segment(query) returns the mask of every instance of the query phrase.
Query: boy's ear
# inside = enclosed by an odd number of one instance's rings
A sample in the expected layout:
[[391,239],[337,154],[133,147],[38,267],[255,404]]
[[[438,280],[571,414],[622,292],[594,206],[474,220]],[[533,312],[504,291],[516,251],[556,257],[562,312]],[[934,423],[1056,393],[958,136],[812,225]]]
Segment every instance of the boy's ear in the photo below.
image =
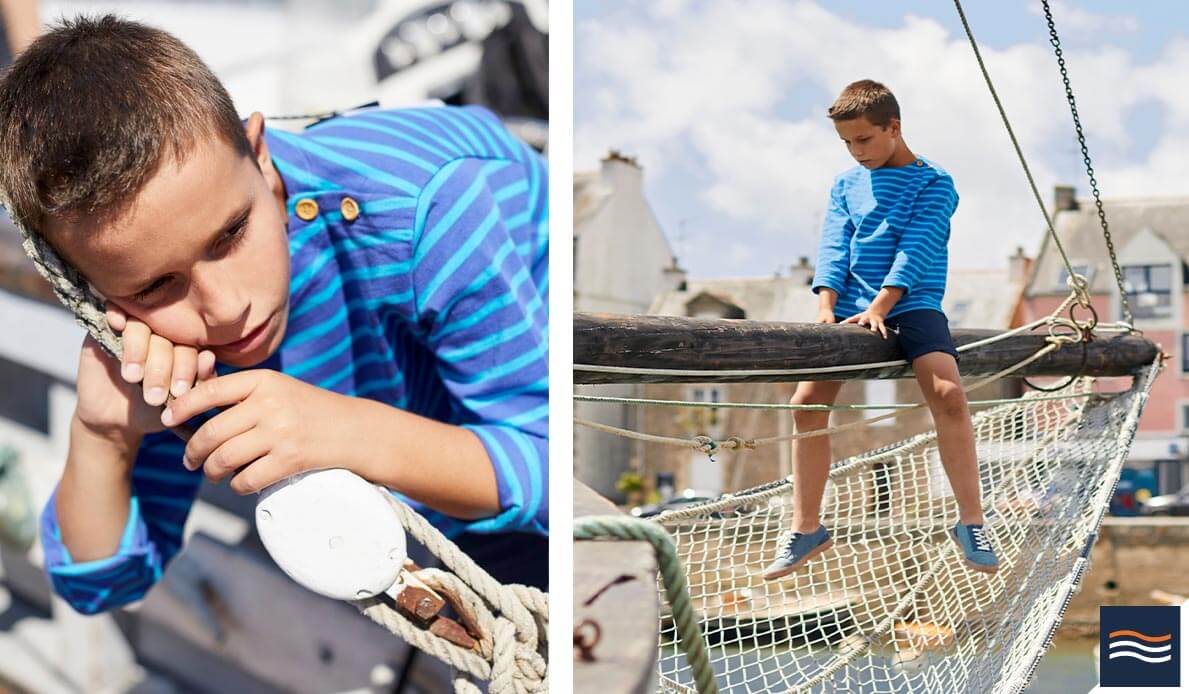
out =
[[264,134],[264,116],[258,111],[250,114],[245,127],[245,132],[252,149],[254,157],[270,189],[279,199],[284,208],[285,193],[283,182],[272,161]]
[[901,133],[901,121],[897,118],[890,118],[887,128],[892,137],[899,137]]

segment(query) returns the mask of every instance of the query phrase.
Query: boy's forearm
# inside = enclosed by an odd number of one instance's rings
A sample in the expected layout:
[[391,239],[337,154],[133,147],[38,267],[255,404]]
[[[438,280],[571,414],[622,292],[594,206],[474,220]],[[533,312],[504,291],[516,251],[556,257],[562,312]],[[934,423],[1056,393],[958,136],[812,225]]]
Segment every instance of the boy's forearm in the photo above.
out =
[[833,289],[826,287],[822,287],[818,289],[819,304],[819,308],[832,311],[836,304],[838,297],[838,293]]
[[900,287],[884,286],[879,292],[871,304],[870,309],[882,315],[886,316],[895,305],[905,294],[905,290]]
[[131,493],[131,475],[140,441],[131,439],[119,441],[99,436],[90,431],[75,418],[72,422],[68,459],[57,491],[56,516],[62,539],[74,562],[83,562],[110,557],[116,553],[127,522]]
[[495,472],[485,447],[476,434],[465,428],[442,423],[366,399],[359,399],[361,431],[369,432],[369,436],[356,438],[360,446],[351,457],[359,462],[356,473],[371,481],[397,491],[442,513],[461,519],[477,519],[496,515],[501,510]]

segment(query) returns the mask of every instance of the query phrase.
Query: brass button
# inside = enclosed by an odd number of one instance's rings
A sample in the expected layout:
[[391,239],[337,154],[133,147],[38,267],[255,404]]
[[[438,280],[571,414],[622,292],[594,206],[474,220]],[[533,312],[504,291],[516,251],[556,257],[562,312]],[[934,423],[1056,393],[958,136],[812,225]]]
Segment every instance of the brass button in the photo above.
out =
[[924,165],[924,162],[920,160],[917,160],[916,162],[916,166],[921,167],[925,166]]
[[318,215],[319,209],[317,202],[310,198],[306,198],[299,201],[296,206],[296,213],[299,218],[305,221],[311,221]]
[[344,197],[341,202],[340,209],[342,216],[347,222],[352,222],[357,219],[360,213],[360,209],[358,203],[350,197]]

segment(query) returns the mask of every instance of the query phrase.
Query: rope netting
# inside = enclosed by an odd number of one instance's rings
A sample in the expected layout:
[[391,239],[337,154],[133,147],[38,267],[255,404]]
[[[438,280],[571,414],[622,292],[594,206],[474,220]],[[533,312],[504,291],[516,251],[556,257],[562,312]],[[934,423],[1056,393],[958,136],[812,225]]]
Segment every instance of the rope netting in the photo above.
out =
[[[1162,362],[1158,359],[1121,392],[1098,393],[1093,377],[1077,378],[1056,395],[1033,393],[973,416],[987,528],[1002,563],[998,575],[969,571],[949,534],[958,510],[940,461],[935,431],[832,464],[822,516],[834,539],[834,547],[785,580],[766,582],[760,576],[792,525],[792,482],[781,480],[704,504],[661,514],[655,520],[671,534],[687,576],[690,600],[708,647],[717,688],[731,692],[1020,692],[1027,685],[1085,571],[1089,553],[1138,424],[1139,415]],[[696,677],[682,652],[676,624],[666,613],[661,620],[658,672],[661,691],[694,692]]]

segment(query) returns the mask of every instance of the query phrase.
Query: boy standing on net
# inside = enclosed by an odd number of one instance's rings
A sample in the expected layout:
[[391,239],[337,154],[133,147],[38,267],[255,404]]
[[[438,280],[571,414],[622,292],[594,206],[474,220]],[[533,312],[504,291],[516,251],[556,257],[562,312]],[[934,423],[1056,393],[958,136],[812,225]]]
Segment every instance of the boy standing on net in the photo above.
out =
[[[402,495],[500,580],[544,586],[547,574],[547,184],[542,159],[508,133],[489,111],[469,108],[373,109],[324,120],[299,134],[267,129],[259,112],[242,123],[225,89],[194,52],[165,32],[111,17],[74,19],[52,29],[25,50],[0,84],[0,181],[15,221],[46,240],[106,301],[109,324],[123,335],[123,364],[107,357],[90,338],[82,345],[69,450],[63,475],[41,518],[46,567],[55,590],[81,613],[101,612],[143,597],[181,547],[183,526],[204,476],[244,495],[311,468],[344,468]],[[192,420],[198,427],[187,444],[165,429]]]
[[[835,180],[821,238],[813,290],[819,297],[818,323],[856,323],[885,337],[892,330],[912,367],[935,422],[940,456],[959,508],[959,521],[949,532],[960,547],[970,568],[991,574],[998,570],[998,561],[984,529],[973,428],[957,365],[958,355],[940,305],[945,290],[950,219],[959,201],[951,178],[943,169],[911,152],[903,140],[898,103],[887,87],[870,79],[849,84],[827,112],[858,166],[841,174]],[[833,544],[828,531],[820,522],[820,509],[831,458],[830,437],[823,435],[793,441],[794,508],[793,531],[763,575],[768,581],[793,573]],[[835,381],[800,382],[791,402],[795,404],[833,404],[843,383]],[[797,432],[826,428],[828,411],[794,411]]]

